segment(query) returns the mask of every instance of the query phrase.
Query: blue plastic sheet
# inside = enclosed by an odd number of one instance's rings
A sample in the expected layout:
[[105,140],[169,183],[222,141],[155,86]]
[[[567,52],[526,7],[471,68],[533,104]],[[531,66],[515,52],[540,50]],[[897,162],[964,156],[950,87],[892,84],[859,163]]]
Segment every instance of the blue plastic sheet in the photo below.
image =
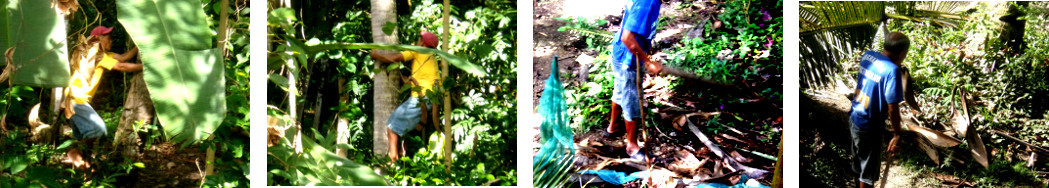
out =
[[753,186],[748,186],[745,184],[749,178],[745,175],[741,175],[741,178],[736,185],[727,185],[719,183],[701,184],[694,187],[695,188],[769,188],[771,187],[765,185]]
[[640,171],[634,172],[627,176],[624,172],[620,172],[611,170],[585,170],[579,172],[582,174],[592,174],[597,175],[604,181],[613,184],[617,185],[621,185],[635,180],[649,176],[649,171]]

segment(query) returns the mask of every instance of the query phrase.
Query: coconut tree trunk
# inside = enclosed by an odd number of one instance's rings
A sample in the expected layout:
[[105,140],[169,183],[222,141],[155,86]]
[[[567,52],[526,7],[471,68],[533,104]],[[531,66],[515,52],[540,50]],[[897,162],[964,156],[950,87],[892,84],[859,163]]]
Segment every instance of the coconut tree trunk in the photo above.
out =
[[[390,149],[388,143],[386,122],[388,118],[395,109],[398,104],[396,99],[401,79],[399,73],[395,72],[385,71],[384,65],[375,62],[374,67],[375,73],[374,78],[374,91],[373,100],[374,108],[372,116],[373,118],[373,150],[376,155],[388,155]],[[389,34],[384,33],[382,29],[385,24],[390,23],[396,23],[396,2],[392,0],[370,0],[371,10],[371,23],[373,42],[378,43],[398,43],[396,29]]]
[[141,140],[136,133],[135,126],[137,122],[142,121],[142,125],[152,124],[154,109],[153,103],[143,78],[143,73],[134,73],[128,95],[125,101],[123,111],[116,131],[115,131],[113,144],[120,152],[123,156],[128,157],[137,156],[138,152],[137,147]]
[[1007,13],[998,19],[1003,22],[1001,26],[1002,31],[999,36],[1000,39],[1006,43],[1006,47],[1010,53],[1008,54],[1020,54],[1024,53],[1025,49],[1024,32],[1026,23],[1025,19],[1019,19],[1025,16],[1025,13],[1021,9],[1025,8],[1030,2],[1016,2],[1014,3],[1009,3]]
[[[336,131],[336,144],[347,144],[349,137],[348,125],[349,121],[348,118],[337,114]],[[337,146],[335,153],[342,157],[347,157],[347,150]],[[338,82],[338,91],[345,91],[344,86],[346,82],[346,78],[340,78]],[[349,101],[349,96],[346,94],[341,94],[339,99],[340,103],[345,103]]]

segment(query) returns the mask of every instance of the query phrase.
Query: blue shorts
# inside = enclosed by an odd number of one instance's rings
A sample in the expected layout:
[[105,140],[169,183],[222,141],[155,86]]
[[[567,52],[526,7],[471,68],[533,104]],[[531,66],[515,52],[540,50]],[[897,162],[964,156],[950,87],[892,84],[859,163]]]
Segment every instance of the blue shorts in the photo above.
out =
[[69,120],[71,121],[73,130],[73,135],[75,139],[94,138],[102,137],[108,133],[104,122],[94,109],[88,104],[74,104],[73,107],[75,113]]
[[[621,106],[623,110],[622,111],[623,118],[629,121],[631,121],[636,118],[640,118],[641,110],[641,105],[639,99],[637,83],[636,84],[638,72],[634,66],[627,65],[631,63],[621,63],[619,64],[613,64],[614,80],[614,86],[612,96],[612,101]],[[643,69],[640,73],[644,74]]]
[[884,125],[869,126],[866,130],[860,128],[849,118],[850,132],[852,143],[850,148],[853,155],[852,168],[854,172],[859,173],[860,181],[866,183],[873,184],[878,181],[881,164],[882,144],[882,134],[884,131]]
[[[421,120],[421,109],[419,105],[420,102],[419,97],[410,97],[410,98],[397,107],[395,111],[390,115],[387,121],[387,127],[396,133],[401,136],[413,129]],[[432,109],[432,105],[426,103],[428,109]]]

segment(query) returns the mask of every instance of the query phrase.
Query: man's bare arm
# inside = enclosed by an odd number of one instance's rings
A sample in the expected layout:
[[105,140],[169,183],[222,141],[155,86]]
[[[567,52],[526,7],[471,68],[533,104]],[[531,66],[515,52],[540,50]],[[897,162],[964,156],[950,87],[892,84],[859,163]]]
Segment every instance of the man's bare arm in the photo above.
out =
[[140,50],[136,47],[135,47],[130,50],[122,54],[118,54],[114,55],[114,59],[116,59],[120,62],[127,62],[131,61],[134,57],[138,55],[139,51]]
[[143,70],[143,65],[141,64],[132,63],[118,62],[112,68],[112,70],[115,70],[123,72],[138,72]]
[[380,50],[373,50],[371,54],[371,57],[377,61],[384,63],[392,63],[404,61],[404,57],[399,53],[387,53]]
[[901,117],[899,109],[900,109],[899,103],[891,103],[888,110],[890,123],[893,131],[893,139],[890,141],[888,151],[890,153],[896,153],[897,149],[896,145],[899,139],[900,134],[901,130]]
[[661,72],[663,67],[662,63],[656,62],[651,61],[649,54],[645,52],[635,37],[636,34],[628,30],[624,30],[622,35],[620,39],[632,54],[644,62],[645,67],[650,74],[657,74]]

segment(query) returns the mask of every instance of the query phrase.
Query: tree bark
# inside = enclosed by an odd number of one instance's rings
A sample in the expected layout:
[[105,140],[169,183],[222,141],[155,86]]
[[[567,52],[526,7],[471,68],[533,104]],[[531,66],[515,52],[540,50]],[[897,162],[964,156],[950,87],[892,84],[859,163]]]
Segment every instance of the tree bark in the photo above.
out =
[[[374,108],[372,116],[373,118],[373,152],[377,155],[389,155],[389,149],[386,124],[388,118],[398,105],[397,98],[401,79],[399,73],[386,71],[385,66],[381,63],[374,63],[374,91],[373,100]],[[371,23],[373,42],[378,43],[388,43],[393,44],[398,43],[396,28],[388,35],[382,31],[383,26],[389,22],[396,24],[396,2],[392,0],[370,0],[371,10]]]
[[[347,144],[349,138],[348,125],[349,121],[348,118],[337,114],[336,133],[336,144]],[[339,147],[337,147],[335,151],[336,154],[342,157],[347,157],[347,150]],[[346,78],[340,78],[338,82],[338,91],[345,91],[344,86],[346,82]],[[339,99],[340,103],[345,103],[349,101],[349,96],[346,94],[341,94]]]
[[[451,161],[451,154],[454,149],[453,148],[452,141],[454,137],[451,134],[451,119],[450,117],[451,113],[450,96],[447,90],[445,90],[443,103],[444,105],[444,125],[443,134],[445,135],[444,148],[444,153],[443,151],[446,172],[450,171]],[[449,0],[443,0],[443,14],[442,23],[443,27],[442,38],[442,51],[449,51],[449,21],[450,5]],[[447,79],[449,71],[447,61],[442,59],[442,82]]]
[[1006,48],[1010,54],[1020,54],[1024,53],[1026,45],[1025,46],[1024,35],[1026,21],[1020,18],[1026,15],[1021,9],[1027,6],[1030,2],[1016,2],[1014,3],[1009,3],[1007,12],[1001,17],[999,19],[1002,23],[1002,31],[999,36],[1001,41],[1005,42]]
[[119,149],[121,154],[126,157],[130,157],[137,156],[138,152],[138,146],[141,140],[138,136],[134,126],[138,121],[142,121],[142,125],[152,124],[154,109],[153,103],[150,98],[150,95],[143,79],[143,73],[134,73],[129,91],[117,129],[114,135],[114,146]]

